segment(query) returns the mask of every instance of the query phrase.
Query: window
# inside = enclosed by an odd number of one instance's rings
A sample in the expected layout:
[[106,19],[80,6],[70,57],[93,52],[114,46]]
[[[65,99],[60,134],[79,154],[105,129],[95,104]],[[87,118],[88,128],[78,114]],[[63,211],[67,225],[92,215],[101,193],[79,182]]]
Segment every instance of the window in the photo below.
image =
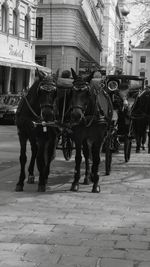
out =
[[16,11],[14,9],[13,14],[13,35],[18,35],[18,16]]
[[5,6],[3,5],[2,4],[1,13],[1,21],[2,29],[1,27],[2,31],[3,32],[7,32],[7,10]]
[[24,33],[25,39],[29,39],[29,19],[27,15],[25,17],[25,26]]
[[43,35],[43,17],[37,17],[36,20],[36,38],[38,39],[42,39]]
[[143,72],[140,72],[140,77],[145,77],[145,72],[141,71]]
[[38,55],[40,56],[36,56],[35,59],[36,63],[42,66],[45,66],[46,68],[46,55]]
[[146,56],[141,56],[140,58],[140,62],[143,63],[147,62],[146,61]]

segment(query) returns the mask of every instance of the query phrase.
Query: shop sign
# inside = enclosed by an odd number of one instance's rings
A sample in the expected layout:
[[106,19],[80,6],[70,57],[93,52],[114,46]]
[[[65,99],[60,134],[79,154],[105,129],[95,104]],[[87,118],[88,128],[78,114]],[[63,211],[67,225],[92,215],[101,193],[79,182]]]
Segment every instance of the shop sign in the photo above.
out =
[[16,49],[12,44],[9,46],[9,55],[21,58],[23,59],[24,50],[18,49],[20,50]]

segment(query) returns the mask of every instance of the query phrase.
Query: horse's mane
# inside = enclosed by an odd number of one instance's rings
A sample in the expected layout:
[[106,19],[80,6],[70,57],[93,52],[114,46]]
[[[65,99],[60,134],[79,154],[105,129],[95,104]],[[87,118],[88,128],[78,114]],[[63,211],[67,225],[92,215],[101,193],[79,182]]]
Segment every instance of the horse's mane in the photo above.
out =
[[32,96],[33,93],[36,93],[39,85],[40,80],[39,82],[39,80],[35,80],[31,86],[30,88],[29,86],[29,88],[26,95],[28,97]]

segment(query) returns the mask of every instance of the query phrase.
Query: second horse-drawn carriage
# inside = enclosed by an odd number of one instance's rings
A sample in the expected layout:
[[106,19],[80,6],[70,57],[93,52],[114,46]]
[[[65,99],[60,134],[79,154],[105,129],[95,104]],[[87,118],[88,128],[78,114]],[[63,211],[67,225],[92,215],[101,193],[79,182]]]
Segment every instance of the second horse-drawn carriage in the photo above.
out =
[[107,87],[107,91],[109,94],[111,98],[113,104],[114,110],[118,111],[117,112],[117,116],[113,119],[117,121],[115,127],[112,127],[111,142],[110,142],[112,150],[117,150],[120,142],[124,143],[124,154],[125,162],[128,162],[130,158],[131,148],[133,138],[134,139],[136,139],[135,134],[134,128],[135,122],[139,119],[138,115],[135,119],[135,115],[133,118],[132,111],[134,106],[136,102],[136,100],[139,94],[144,91],[145,85],[145,79],[146,78],[132,75],[108,75],[106,78]]

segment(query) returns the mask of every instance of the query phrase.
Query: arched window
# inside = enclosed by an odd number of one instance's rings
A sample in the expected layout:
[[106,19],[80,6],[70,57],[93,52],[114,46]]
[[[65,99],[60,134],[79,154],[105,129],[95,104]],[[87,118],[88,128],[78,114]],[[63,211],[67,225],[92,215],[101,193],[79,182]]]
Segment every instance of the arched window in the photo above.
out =
[[25,39],[29,39],[29,18],[27,14],[25,17],[25,24],[24,33]]
[[13,35],[18,35],[18,15],[16,11],[17,10],[13,10]]
[[7,16],[8,12],[6,6],[3,4],[1,7],[1,28],[2,32],[7,32],[7,27],[8,29],[7,22]]

